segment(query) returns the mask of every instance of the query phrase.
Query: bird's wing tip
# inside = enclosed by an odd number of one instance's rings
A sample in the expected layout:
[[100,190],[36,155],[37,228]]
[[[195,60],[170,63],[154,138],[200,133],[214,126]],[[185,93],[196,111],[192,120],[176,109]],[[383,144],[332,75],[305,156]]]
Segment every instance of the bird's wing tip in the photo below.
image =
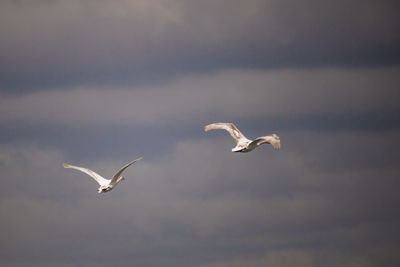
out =
[[62,164],[64,168],[69,168],[70,165],[65,163]]

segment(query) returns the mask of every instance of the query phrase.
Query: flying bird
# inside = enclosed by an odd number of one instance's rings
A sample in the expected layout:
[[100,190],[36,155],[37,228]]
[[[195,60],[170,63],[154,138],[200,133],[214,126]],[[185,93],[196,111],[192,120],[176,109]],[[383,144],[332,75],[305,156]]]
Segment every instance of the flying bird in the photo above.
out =
[[215,123],[204,126],[205,131],[221,129],[228,131],[233,138],[234,138],[236,142],[236,147],[232,148],[232,152],[240,152],[244,153],[249,152],[253,150],[257,147],[265,143],[270,144],[276,149],[279,149],[281,146],[280,142],[280,138],[275,134],[268,135],[259,137],[254,140],[250,140],[243,135],[233,123]]
[[141,157],[127,164],[117,171],[111,179],[106,179],[101,176],[95,172],[87,168],[80,167],[71,165],[64,163],[63,162],[63,167],[66,168],[70,168],[78,170],[83,172],[94,178],[100,186],[98,189],[98,193],[103,193],[111,191],[118,183],[125,179],[123,176],[120,176],[124,170],[137,161],[143,158]]

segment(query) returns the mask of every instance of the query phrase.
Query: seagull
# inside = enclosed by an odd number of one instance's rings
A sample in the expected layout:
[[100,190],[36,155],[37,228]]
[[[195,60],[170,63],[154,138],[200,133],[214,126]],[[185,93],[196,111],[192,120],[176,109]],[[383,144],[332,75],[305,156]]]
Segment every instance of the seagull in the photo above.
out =
[[124,170],[137,161],[143,158],[141,157],[127,164],[117,171],[111,179],[106,179],[101,176],[95,172],[87,168],[80,167],[71,165],[64,163],[63,162],[63,167],[66,168],[70,168],[78,170],[83,172],[94,178],[100,186],[98,189],[98,193],[103,193],[111,191],[118,183],[125,179],[123,176],[120,176]]
[[280,138],[275,134],[268,135],[259,137],[254,140],[250,140],[245,137],[238,129],[233,123],[214,123],[205,126],[204,129],[206,131],[212,130],[221,129],[228,131],[233,138],[234,138],[236,142],[236,147],[232,148],[232,152],[239,152],[246,153],[251,151],[262,144],[267,143],[272,145],[275,149],[279,149],[281,146],[280,142]]

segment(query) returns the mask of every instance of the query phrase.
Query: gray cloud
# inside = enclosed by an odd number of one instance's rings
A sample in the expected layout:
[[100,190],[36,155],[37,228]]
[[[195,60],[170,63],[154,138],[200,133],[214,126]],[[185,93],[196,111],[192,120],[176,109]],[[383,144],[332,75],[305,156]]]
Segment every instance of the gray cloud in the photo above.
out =
[[2,90],[14,91],[51,86],[68,86],[84,83],[108,84],[158,80],[187,72],[208,71],[234,67],[270,68],[279,67],[335,65],[362,66],[399,63],[399,38],[397,32],[399,22],[397,14],[398,4],[393,1],[366,2],[362,1],[337,1],[328,3],[312,0],[295,3],[288,1],[230,1],[229,5],[224,1],[158,1],[124,1],[58,1],[50,3],[46,1],[2,1],[0,31],[1,38],[0,45],[0,74]]
[[209,75],[189,76],[172,83],[152,87],[126,88],[104,88],[100,90],[93,88],[79,88],[68,90],[43,91],[14,96],[3,96],[1,100],[0,115],[0,123],[22,123],[67,125],[77,127],[92,127],[97,125],[152,126],[160,123],[179,124],[184,122],[194,126],[203,127],[197,123],[212,117],[218,120],[225,118],[243,119],[248,118],[274,118],[298,119],[313,115],[336,114],[372,114],[383,121],[398,113],[398,103],[400,95],[398,93],[399,69],[395,68],[381,69],[355,69],[297,70],[262,71],[231,70]]
[[[234,154],[229,151],[233,141],[228,136],[213,136],[198,140],[185,140],[176,144],[170,154],[154,160],[141,162],[127,171],[126,180],[110,194],[97,196],[95,182],[81,173],[62,169],[60,163],[66,159],[61,151],[30,146],[2,146],[0,171],[7,176],[2,187],[10,192],[1,195],[2,237],[1,247],[3,263],[60,264],[72,263],[82,265],[113,264],[120,266],[128,264],[163,267],[164,263],[187,266],[220,266],[245,263],[260,266],[265,263],[286,266],[295,260],[306,265],[311,262],[315,266],[361,266],[395,265],[398,259],[393,252],[398,246],[398,218],[393,211],[399,201],[397,192],[399,168],[394,161],[383,169],[378,166],[357,165],[338,167],[333,170],[324,167],[341,155],[350,161],[360,153],[345,148],[354,146],[355,140],[344,134],[333,137],[330,133],[294,132],[286,137],[284,150],[275,151],[266,145],[247,155]],[[361,154],[365,159],[394,145],[392,136],[399,132],[387,133],[357,133],[360,143],[371,144],[380,139],[376,148]],[[113,158],[82,164],[106,175],[118,168],[125,158]],[[321,161],[310,165],[316,158]],[[330,151],[322,156],[320,151]]]
[[[399,266],[399,236],[398,156],[400,124],[399,95],[399,45],[397,3],[393,1],[336,1],[332,3],[309,0],[296,3],[292,1],[161,1],[1,1],[0,8],[0,109],[0,172],[3,178],[0,190],[0,266],[195,266],[199,267],[240,266]],[[235,141],[224,131],[203,132],[203,125],[217,121],[233,121],[250,138],[274,132],[281,136],[283,148],[277,151],[266,145],[248,154],[230,153]],[[62,169],[62,162],[88,167],[108,177],[121,165],[142,155],[145,159],[126,170],[126,180],[111,193],[98,196],[94,180],[78,171]]]

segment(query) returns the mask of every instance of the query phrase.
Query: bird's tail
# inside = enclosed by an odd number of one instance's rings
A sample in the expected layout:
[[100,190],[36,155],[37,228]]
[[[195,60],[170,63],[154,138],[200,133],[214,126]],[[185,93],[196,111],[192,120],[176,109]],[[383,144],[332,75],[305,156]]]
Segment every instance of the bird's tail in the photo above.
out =
[[280,142],[274,142],[276,141],[272,142],[271,141],[271,145],[276,149],[280,149],[281,147],[281,146]]

